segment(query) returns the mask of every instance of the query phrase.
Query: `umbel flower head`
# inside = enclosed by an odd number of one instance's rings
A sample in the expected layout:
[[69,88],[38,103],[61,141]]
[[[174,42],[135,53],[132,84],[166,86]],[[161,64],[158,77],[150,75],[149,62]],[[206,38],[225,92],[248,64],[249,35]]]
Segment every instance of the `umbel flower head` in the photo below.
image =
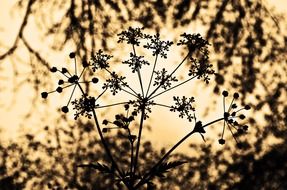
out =
[[[67,104],[61,108],[64,113],[70,111],[68,107],[71,102],[74,112],[74,118],[77,119],[81,116],[94,119],[95,125],[104,148],[113,168],[111,170],[107,167],[110,173],[126,185],[128,189],[139,189],[143,185],[150,182],[158,169],[165,165],[169,167],[165,162],[172,152],[193,133],[199,133],[204,141],[205,127],[213,124],[217,122],[223,121],[223,128],[219,144],[225,144],[224,134],[226,130],[230,131],[239,148],[243,147],[238,140],[238,134],[243,134],[248,128],[248,126],[239,122],[245,119],[245,115],[241,114],[240,111],[249,109],[251,107],[247,105],[240,109],[235,102],[239,97],[239,93],[234,93],[230,106],[226,109],[225,102],[225,98],[229,96],[227,91],[223,91],[223,117],[205,124],[201,121],[197,121],[195,116],[194,97],[178,96],[173,96],[174,104],[170,106],[163,103],[159,103],[158,97],[167,92],[170,92],[194,79],[203,79],[207,84],[214,73],[212,66],[209,62],[209,54],[208,47],[209,43],[198,34],[181,34],[182,38],[177,45],[185,46],[187,49],[186,56],[171,70],[162,67],[158,68],[158,60],[167,58],[167,53],[173,43],[170,41],[162,41],[159,34],[152,36],[143,33],[141,28],[131,28],[118,34],[119,39],[118,43],[128,43],[131,49],[129,60],[122,61],[123,64],[127,64],[137,79],[132,81],[127,80],[127,76],[121,76],[109,66],[112,56],[99,49],[92,57],[89,62],[85,60],[82,63],[82,71],[77,73],[76,54],[73,52],[68,56],[75,61],[75,69],[72,75],[66,67],[60,69],[53,67],[49,70],[54,73],[58,72],[65,78],[58,80],[58,86],[54,91],[48,92],[42,92],[42,97],[46,99],[50,93],[61,93],[68,88],[72,86],[72,92]],[[194,121],[193,129],[179,141],[168,151],[162,157],[148,173],[142,175],[138,165],[138,160],[140,152],[142,133],[145,126],[145,120],[148,119],[154,106],[159,106],[172,112],[176,112],[180,118],[186,119],[190,122]],[[125,146],[131,149],[131,158],[129,171],[124,171],[117,163],[114,159],[113,154],[110,150],[103,134],[108,132],[113,129],[122,130],[124,135],[130,141],[126,141],[131,146]],[[83,72],[90,69],[92,74],[104,73],[101,77],[100,90],[94,93],[98,96],[93,96],[83,89],[82,84],[98,83],[99,79],[95,77],[88,81],[82,81]],[[119,105],[124,106],[126,114],[116,114],[113,121],[106,118],[100,122],[97,111],[103,108],[113,107]],[[142,47],[152,51],[154,61],[149,62],[136,50],[143,40],[149,41]],[[117,97],[107,105],[100,105],[98,99],[107,93]],[[185,76],[177,73],[178,69],[186,63],[188,63],[189,71]],[[74,92],[78,88],[81,92],[81,97],[72,100]],[[138,127],[131,129],[131,122],[139,118]],[[152,66],[151,70],[147,69],[143,72],[143,67]],[[118,93],[125,94],[119,98]],[[124,98],[123,102],[119,102],[120,98]],[[129,86],[129,81],[134,84]],[[132,133],[136,130],[136,135]],[[138,84],[137,88],[133,87]]]
[[[184,96],[181,98],[174,96],[173,99],[175,102],[175,106],[171,106],[171,107],[170,111],[175,112],[179,112],[179,117],[184,118],[182,117],[186,117],[190,122],[194,118],[193,111],[194,113],[195,109],[192,105],[193,102],[194,104],[194,97],[188,98]],[[192,110],[192,114],[191,112]]]
[[125,41],[128,43],[126,44],[130,44],[134,45],[139,46],[141,38],[142,39],[146,39],[151,38],[151,36],[146,34],[142,33],[142,29],[144,28],[135,28],[129,27],[128,30],[122,32],[118,34],[119,38],[118,43],[121,43]]
[[80,74],[77,73],[77,69],[76,56],[74,52],[70,52],[69,57],[72,59],[74,59],[74,73],[69,72],[67,68],[63,67],[64,68],[58,69],[57,67],[53,67],[49,70],[53,73],[59,72],[64,78],[59,80],[58,82],[58,86],[55,90],[48,92],[42,92],[41,95],[44,99],[48,98],[48,95],[54,93],[61,93],[68,88],[72,87],[72,93],[71,91],[70,97],[66,105],[61,108],[62,112],[67,113],[69,112],[69,108],[68,107],[71,102],[72,98],[77,87],[80,88],[81,91],[83,91],[82,86],[81,88],[81,83],[98,83],[98,78],[94,77],[93,77],[91,81],[80,81],[80,80],[83,75],[84,69],[85,71],[85,65],[84,67]]
[[167,53],[165,52],[169,51],[169,47],[174,43],[170,41],[166,41],[160,40],[160,35],[158,32],[157,34],[149,38],[150,42],[149,41],[146,45],[142,46],[147,49],[151,49],[152,51],[152,55],[155,56],[160,55],[161,57],[166,59],[167,57]]
[[250,109],[252,108],[248,105],[242,106],[244,107],[239,108],[235,101],[239,98],[239,94],[237,92],[233,94],[233,99],[227,109],[225,105],[225,100],[229,95],[228,91],[224,91],[222,92],[223,100],[223,108],[224,112],[223,116],[224,120],[221,138],[218,140],[219,144],[225,144],[224,134],[226,129],[229,130],[232,135],[232,136],[236,142],[236,144],[239,149],[242,148],[242,143],[238,141],[238,136],[245,133],[248,129],[248,126],[244,124],[240,124],[240,122],[244,120],[246,118],[245,115],[240,113],[241,111]]
[[[178,68],[184,63],[186,58],[171,72],[164,68],[161,70],[156,70],[157,60],[161,58],[167,58],[167,53],[173,42],[161,40],[159,33],[153,36],[142,33],[142,28],[135,28],[129,27],[128,30],[124,31],[119,34],[119,43],[125,42],[133,46],[133,52],[130,53],[130,59],[121,62],[124,64],[128,64],[132,71],[132,72],[137,74],[140,82],[141,92],[137,92],[128,85],[125,76],[120,76],[114,71],[110,69],[109,61],[111,60],[112,56],[105,53],[100,49],[92,56],[89,62],[84,60],[82,63],[83,68],[80,74],[77,73],[76,54],[73,52],[69,54],[69,58],[74,59],[75,67],[74,75],[70,73],[67,68],[60,69],[53,67],[50,69],[52,73],[59,72],[65,77],[57,82],[59,86],[53,91],[49,92],[44,92],[41,94],[43,98],[47,98],[50,93],[56,92],[61,93],[68,87],[74,87],[67,104],[62,107],[62,111],[66,113],[70,110],[68,107],[71,101],[76,109],[75,118],[77,118],[81,115],[91,118],[90,111],[98,108],[102,106],[96,106],[96,101],[98,98],[93,99],[86,94],[85,93],[81,86],[82,83],[89,83],[85,81],[81,81],[84,71],[90,68],[94,72],[101,70],[103,72],[107,72],[109,75],[102,86],[103,92],[98,96],[101,96],[109,90],[112,95],[116,95],[120,90],[136,98],[135,100],[129,99],[127,102],[134,107],[136,112],[139,113],[144,109],[144,118],[146,119],[151,111],[151,107],[155,105],[159,105],[170,108],[170,111],[178,111],[181,118],[186,117],[190,122],[193,117],[190,111],[194,111],[194,107],[190,106],[194,99],[193,97],[189,99],[184,97],[180,100],[179,97],[173,97],[177,104],[174,106],[166,106],[162,104],[158,104],[152,99],[185,83],[194,78],[204,78],[204,81],[208,82],[210,74],[213,74],[212,65],[208,63],[208,52],[207,48],[208,42],[206,41],[198,34],[193,35],[184,33],[178,45],[188,46],[188,57],[192,63],[187,80],[180,83],[175,74]],[[137,55],[135,48],[135,46],[139,46],[141,40],[147,40],[147,44],[142,46],[148,50],[152,50],[152,54],[156,56],[150,78],[149,84],[145,93],[145,89],[142,82],[141,71],[143,65],[150,65],[150,63],[144,59],[144,56]],[[72,101],[73,95],[77,87],[82,91],[83,96],[76,100]],[[204,55],[196,59],[190,55],[197,49]],[[98,83],[99,79],[95,77],[89,82],[94,83]],[[151,88],[155,88],[152,92]],[[160,89],[164,91],[158,92]],[[88,103],[93,102],[93,105]]]
[[71,102],[72,105],[74,105],[74,108],[72,109],[76,110],[75,117],[73,118],[77,119],[81,114],[82,116],[84,115],[90,119],[92,116],[91,112],[92,112],[93,108],[94,110],[96,106],[96,100],[95,98],[90,96],[88,97],[84,95],[82,95],[82,97]]
[[104,54],[102,50],[99,50],[98,52],[94,54],[91,58],[91,63],[92,69],[94,72],[99,69],[105,69],[109,67],[109,63],[108,62],[112,57],[111,55],[105,54]]
[[210,45],[207,40],[203,39],[200,34],[190,34],[184,33],[182,34],[181,35],[182,39],[177,43],[177,45],[181,45],[186,46],[190,54],[192,54],[195,50],[204,51],[206,48],[207,50],[207,45]]

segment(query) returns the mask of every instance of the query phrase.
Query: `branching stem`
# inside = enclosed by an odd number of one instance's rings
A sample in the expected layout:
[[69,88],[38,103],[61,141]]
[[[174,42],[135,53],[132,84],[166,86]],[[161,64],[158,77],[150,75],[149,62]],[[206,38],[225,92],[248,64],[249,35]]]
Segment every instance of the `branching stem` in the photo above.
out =
[[[189,137],[193,134],[197,132],[197,131],[192,130],[191,132],[186,135],[173,146],[169,151],[165,153],[159,161],[151,168],[149,172],[145,174],[141,180],[134,186],[134,189],[138,189],[138,188],[146,183],[153,175],[159,165],[165,161],[176,148],[180,145]],[[221,118],[217,119],[204,125],[203,128],[207,127],[208,126],[213,124],[222,120],[224,120],[224,118]]]

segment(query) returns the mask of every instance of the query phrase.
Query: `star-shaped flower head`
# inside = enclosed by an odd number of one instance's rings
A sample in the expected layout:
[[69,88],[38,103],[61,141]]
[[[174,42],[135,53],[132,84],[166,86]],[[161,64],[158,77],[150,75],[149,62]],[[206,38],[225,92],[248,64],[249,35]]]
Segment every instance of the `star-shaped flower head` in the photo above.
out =
[[203,39],[200,34],[191,34],[183,33],[182,35],[181,33],[182,40],[181,38],[177,44],[178,45],[182,45],[187,47],[190,55],[194,53],[197,50],[204,51],[202,50],[207,49],[207,46],[210,45],[207,40]]
[[71,102],[72,105],[74,105],[74,108],[72,109],[76,110],[76,113],[73,115],[75,116],[74,118],[75,120],[81,115],[86,117],[90,119],[92,117],[92,113],[93,109],[95,109],[97,105],[96,104],[96,99],[93,97],[87,97],[86,95],[82,95],[82,97]]
[[167,74],[167,70],[164,68],[160,71],[154,71],[154,72],[156,76],[154,80],[154,82],[153,86],[158,86],[160,85],[163,89],[167,90],[166,89],[170,88],[172,83],[175,82],[179,81],[178,80],[175,76],[170,76],[172,75]]
[[189,76],[196,76],[198,80],[202,78],[208,85],[210,79],[209,76],[214,74],[215,72],[212,67],[213,67],[213,65],[209,63],[209,58],[207,53],[206,55],[203,55],[200,59],[190,58],[191,62],[191,65],[189,71]]
[[92,66],[92,69],[94,72],[99,69],[105,69],[109,67],[109,65],[108,60],[112,58],[112,56],[107,54],[106,53],[105,55],[101,49],[91,57],[91,61],[90,65]]
[[128,64],[129,66],[130,67],[131,67],[133,74],[136,70],[137,72],[140,68],[141,70],[142,65],[149,65],[149,62],[143,59],[145,57],[143,56],[138,56],[133,53],[130,53],[130,59],[126,61],[121,62],[124,64]]
[[149,100],[146,98],[140,98],[136,100],[132,100],[128,103],[134,107],[133,115],[135,116],[139,113],[143,111],[144,113],[144,119],[150,118],[149,117],[149,113],[151,113],[151,106],[155,105],[154,101],[153,100]]
[[169,51],[169,47],[174,43],[170,41],[164,41],[160,40],[160,36],[158,32],[157,34],[150,38],[150,42],[143,46],[144,48],[153,50],[152,53],[153,56],[158,55],[159,55],[164,58],[167,58],[167,53],[165,52]]
[[182,118],[186,117],[190,122],[191,122],[194,117],[193,113],[195,110],[195,109],[192,105],[193,102],[195,101],[193,97],[188,98],[184,96],[181,98],[174,96],[173,99],[175,101],[175,105],[171,107],[170,111],[175,112],[179,112],[179,117]]
[[152,36],[142,33],[143,28],[135,28],[129,27],[128,30],[122,32],[118,34],[119,38],[118,43],[121,43],[125,41],[128,43],[126,44],[130,44],[134,45],[139,46],[141,38],[142,39],[152,38],[150,37]]
[[124,82],[124,79],[127,77],[119,76],[115,72],[111,72],[113,73],[109,73],[111,74],[111,78],[107,79],[105,83],[104,83],[102,88],[105,89],[110,89],[110,90],[114,96],[117,92],[118,94],[118,91],[122,90],[123,87],[127,87],[128,86],[126,82]]

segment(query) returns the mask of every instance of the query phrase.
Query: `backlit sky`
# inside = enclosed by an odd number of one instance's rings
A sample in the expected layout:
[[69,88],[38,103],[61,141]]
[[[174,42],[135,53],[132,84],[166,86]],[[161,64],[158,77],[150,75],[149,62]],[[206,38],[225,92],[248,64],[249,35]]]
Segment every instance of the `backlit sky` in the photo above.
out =
[[[1,120],[0,129],[5,135],[14,138],[17,133],[21,130],[21,125],[24,121],[23,118],[28,110],[35,106],[31,104],[31,98],[34,94],[30,89],[24,86],[20,89],[16,95],[11,93],[13,90],[13,69],[10,62],[14,60],[6,59],[0,62],[0,78],[2,85],[0,85],[0,96],[1,100],[0,109],[0,116]],[[22,17],[24,13],[20,12],[12,11],[12,7],[16,1],[8,0],[0,0],[0,53],[4,52],[14,41],[17,34]],[[169,138],[172,136],[181,136],[189,130],[188,128],[174,131],[174,129],[163,126],[158,132],[161,134],[161,138]],[[287,0],[269,0],[269,3],[276,7],[276,9],[282,12],[286,11],[287,4]],[[170,126],[179,125],[186,125],[183,120],[181,124],[176,121],[172,120],[169,114],[162,116],[162,117]],[[37,38],[37,26],[29,26],[30,30],[25,33],[28,38],[32,39],[36,36]],[[57,54],[52,57],[62,62],[66,62],[70,61],[66,58]],[[25,51],[20,49],[18,52],[23,52],[23,55],[16,59],[21,59],[25,60],[29,59]],[[159,125],[163,120],[154,120],[154,125]],[[160,115],[163,110],[155,110],[155,115]],[[65,48],[63,54],[67,55],[70,50]],[[26,66],[20,65],[25,72]],[[57,108],[57,106],[52,106],[51,110]],[[35,48],[43,48],[41,47],[37,47],[37,43],[35,43]],[[32,126],[37,125],[32,123],[27,124]],[[46,108],[41,107],[39,111]],[[56,102],[56,98],[52,101]]]

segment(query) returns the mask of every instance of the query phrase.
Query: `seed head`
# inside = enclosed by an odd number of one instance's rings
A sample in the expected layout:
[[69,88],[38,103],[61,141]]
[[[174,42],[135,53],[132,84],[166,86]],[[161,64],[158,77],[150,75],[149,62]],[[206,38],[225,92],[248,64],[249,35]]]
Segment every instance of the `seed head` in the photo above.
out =
[[49,69],[51,70],[49,71],[53,72],[57,72],[57,68],[55,67],[53,67]]
[[219,144],[223,145],[224,143],[225,145],[225,140],[221,138],[221,139],[218,140]]
[[67,113],[69,112],[69,110],[67,106],[64,106],[61,108],[62,112]]
[[46,92],[42,92],[41,95],[42,98],[46,99],[48,97],[48,93]]
[[69,57],[72,58],[70,59],[75,58],[75,52],[71,52],[69,55]]
[[222,94],[225,98],[226,97],[228,96],[228,92],[227,91],[223,91]]

